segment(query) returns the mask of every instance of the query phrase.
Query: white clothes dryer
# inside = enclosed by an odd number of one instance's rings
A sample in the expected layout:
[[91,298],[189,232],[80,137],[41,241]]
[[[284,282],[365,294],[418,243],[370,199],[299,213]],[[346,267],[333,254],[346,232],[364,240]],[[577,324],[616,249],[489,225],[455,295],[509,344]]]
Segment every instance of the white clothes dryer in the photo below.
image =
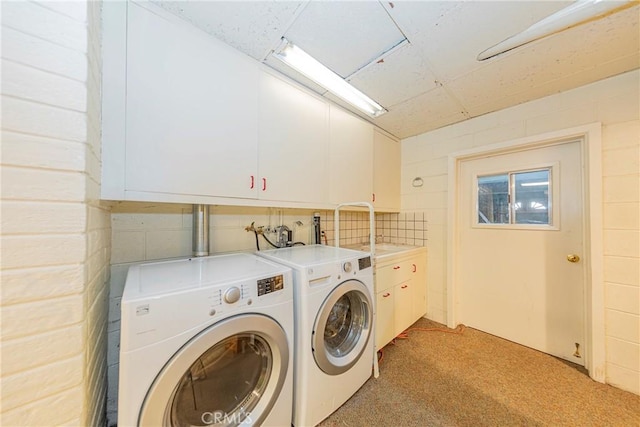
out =
[[129,269],[121,304],[121,337],[118,408],[118,426],[233,426],[240,425],[289,426],[292,417],[293,301],[292,272],[288,267],[248,254],[232,254],[135,265]]
[[294,289],[295,352],[294,359],[294,401],[292,422],[294,426],[314,426],[327,417],[345,402],[365,383],[372,373],[374,350],[374,339],[372,335],[374,290],[371,258],[370,253],[321,245],[310,245],[257,252],[259,256],[281,263],[293,269]]

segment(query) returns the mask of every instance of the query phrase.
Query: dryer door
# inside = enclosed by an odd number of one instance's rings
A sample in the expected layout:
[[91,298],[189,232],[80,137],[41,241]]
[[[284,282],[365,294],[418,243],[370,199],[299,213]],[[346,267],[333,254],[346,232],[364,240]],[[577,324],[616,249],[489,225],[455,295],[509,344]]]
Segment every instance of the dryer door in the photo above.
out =
[[373,313],[370,292],[364,284],[357,280],[349,280],[337,286],[329,295],[321,307],[315,321],[312,342],[314,358],[319,368],[329,375],[338,375],[350,369],[360,358],[370,338]]
[[165,366],[153,383],[146,397],[140,413],[139,426],[235,426],[240,424],[259,425],[268,414],[279,396],[286,376],[289,362],[289,352],[286,334],[279,324],[268,316],[249,314],[232,317],[211,326],[197,335],[181,348]]

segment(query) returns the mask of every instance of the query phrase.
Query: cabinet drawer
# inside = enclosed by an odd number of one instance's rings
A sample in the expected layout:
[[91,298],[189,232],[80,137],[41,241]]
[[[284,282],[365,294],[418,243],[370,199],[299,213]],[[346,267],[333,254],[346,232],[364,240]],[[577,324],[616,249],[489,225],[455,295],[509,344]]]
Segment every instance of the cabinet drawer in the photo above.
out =
[[376,292],[378,292],[390,288],[411,278],[413,271],[413,263],[409,260],[396,262],[376,269]]

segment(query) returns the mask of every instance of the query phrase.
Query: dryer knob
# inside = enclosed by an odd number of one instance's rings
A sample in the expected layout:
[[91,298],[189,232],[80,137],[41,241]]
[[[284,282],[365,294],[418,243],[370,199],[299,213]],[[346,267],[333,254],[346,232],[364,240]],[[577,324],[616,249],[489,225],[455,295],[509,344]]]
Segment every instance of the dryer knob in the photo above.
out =
[[227,303],[231,304],[236,302],[240,299],[241,295],[241,290],[237,287],[232,287],[228,289],[227,289],[224,294],[224,301]]
[[351,262],[345,262],[343,265],[343,270],[347,273],[351,272],[352,268],[352,266]]

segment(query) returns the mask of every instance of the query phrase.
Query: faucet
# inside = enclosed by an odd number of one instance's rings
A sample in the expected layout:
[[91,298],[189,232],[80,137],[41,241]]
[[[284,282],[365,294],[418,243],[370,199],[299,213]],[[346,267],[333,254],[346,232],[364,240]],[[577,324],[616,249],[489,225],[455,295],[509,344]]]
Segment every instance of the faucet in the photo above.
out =
[[292,235],[292,231],[286,225],[282,225],[275,228],[276,233],[276,245],[280,248],[287,247],[291,245]]

